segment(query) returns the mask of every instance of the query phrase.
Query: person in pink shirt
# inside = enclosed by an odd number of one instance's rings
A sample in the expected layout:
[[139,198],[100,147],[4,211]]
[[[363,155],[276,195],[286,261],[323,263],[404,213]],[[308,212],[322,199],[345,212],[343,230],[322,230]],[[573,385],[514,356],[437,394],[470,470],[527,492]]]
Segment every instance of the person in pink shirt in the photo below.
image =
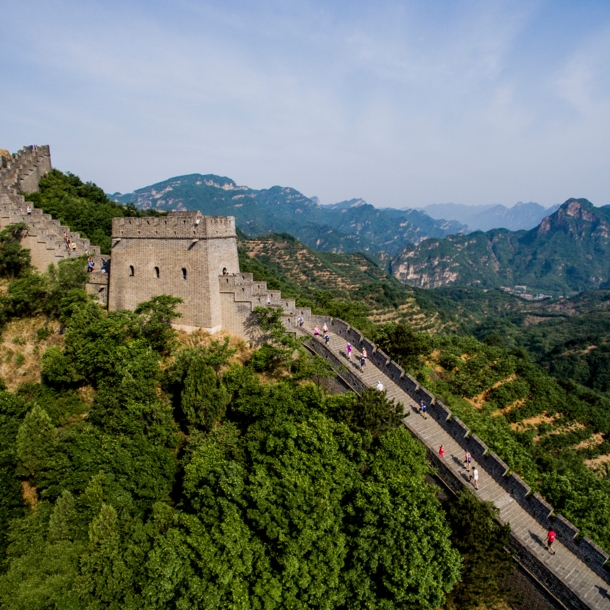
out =
[[445,455],[445,450],[443,445],[441,443],[439,450],[439,456],[444,459]]

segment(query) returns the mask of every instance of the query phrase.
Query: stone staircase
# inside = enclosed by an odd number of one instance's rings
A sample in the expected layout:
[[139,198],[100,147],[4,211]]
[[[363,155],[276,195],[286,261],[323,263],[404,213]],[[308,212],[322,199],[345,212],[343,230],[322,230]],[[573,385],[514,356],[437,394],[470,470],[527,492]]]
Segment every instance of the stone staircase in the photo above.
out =
[[[405,417],[403,424],[428,448],[428,454],[442,480],[454,491],[467,487],[472,488],[463,465],[464,452],[469,450],[480,472],[480,489],[474,492],[481,500],[492,502],[499,510],[499,520],[511,526],[510,550],[521,566],[559,602],[558,607],[579,609],[610,609],[610,572],[608,568],[609,555],[586,536],[581,538],[578,529],[562,516],[555,514],[553,509],[539,494],[535,493],[492,451],[439,401],[398,365],[359,332],[341,320],[311,314],[298,332],[310,338],[306,345],[332,365],[346,385],[358,393],[381,382],[388,396],[403,406]],[[544,544],[550,526],[557,532],[556,555],[550,555]],[[328,345],[319,337],[313,337],[314,324],[321,328],[325,322],[329,327],[330,341]],[[364,346],[370,356],[362,372],[359,367],[358,359]],[[429,417],[424,419],[417,408],[421,399],[429,405]],[[347,359],[346,342],[353,346],[352,360]],[[445,458],[441,459],[438,453],[441,443],[445,449]]]
[[[25,197],[19,193],[23,190],[36,191],[39,177],[50,168],[50,155],[48,145],[33,150],[26,147],[13,156],[11,162],[7,167],[0,169],[0,229],[12,224],[25,223],[29,229],[23,240],[24,247],[30,249],[32,265],[42,272],[52,263],[56,264],[62,260],[87,255],[95,256],[99,261],[95,266],[101,269],[101,256],[99,247],[91,245],[90,241],[61,223],[26,201]],[[76,247],[76,251],[66,249],[65,243],[65,234]],[[31,210],[30,214],[26,213],[29,205]]]
[[219,276],[219,285],[223,322],[223,327],[243,337],[249,336],[254,340],[259,336],[254,323],[253,309],[257,307],[270,307],[283,308],[283,322],[286,327],[293,330],[298,326],[298,318],[302,317],[305,322],[312,316],[310,309],[297,307],[294,300],[282,297],[280,290],[269,290],[265,281],[254,281],[252,273],[239,273],[229,275]]

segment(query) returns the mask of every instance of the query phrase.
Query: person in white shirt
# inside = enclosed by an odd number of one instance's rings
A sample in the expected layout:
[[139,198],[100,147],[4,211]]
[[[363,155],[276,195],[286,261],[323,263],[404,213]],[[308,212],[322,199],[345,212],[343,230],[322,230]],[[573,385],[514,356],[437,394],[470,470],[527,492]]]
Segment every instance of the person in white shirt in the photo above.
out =
[[376,389],[381,392],[384,390],[384,387],[380,380],[379,379],[376,385]]

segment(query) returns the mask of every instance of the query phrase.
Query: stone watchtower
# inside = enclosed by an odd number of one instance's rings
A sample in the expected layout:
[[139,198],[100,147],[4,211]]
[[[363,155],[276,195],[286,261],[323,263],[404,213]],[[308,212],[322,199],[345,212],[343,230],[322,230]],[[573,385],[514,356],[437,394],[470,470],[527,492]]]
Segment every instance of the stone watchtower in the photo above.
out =
[[167,294],[182,298],[183,302],[178,309],[182,315],[176,326],[188,331],[200,328],[213,332],[219,331],[223,323],[219,282],[219,276],[238,273],[239,268],[234,217],[216,217],[204,216],[198,212],[172,212],[167,217],[153,218],[114,218],[112,228],[112,250],[108,308],[112,311],[124,309],[134,309],[140,303],[158,295]]

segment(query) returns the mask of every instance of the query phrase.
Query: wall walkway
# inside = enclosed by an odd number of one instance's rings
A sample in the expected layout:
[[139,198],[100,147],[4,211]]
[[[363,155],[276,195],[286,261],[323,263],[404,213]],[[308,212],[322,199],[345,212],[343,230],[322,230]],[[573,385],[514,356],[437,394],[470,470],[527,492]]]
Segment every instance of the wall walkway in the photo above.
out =
[[[453,487],[471,487],[481,500],[491,502],[498,508],[500,522],[510,523],[512,533],[511,548],[520,562],[557,598],[568,608],[583,609],[610,609],[610,575],[605,566],[609,555],[587,538],[578,541],[578,529],[559,515],[552,517],[553,509],[537,494],[532,494],[530,488],[492,452],[445,406],[360,333],[341,320],[332,320],[319,316],[310,316],[302,330],[311,337],[315,323],[321,328],[325,321],[329,323],[331,340],[328,347],[319,339],[310,339],[311,348],[329,361],[335,368],[339,368],[343,380],[354,387],[354,377],[360,385],[354,388],[374,387],[379,379],[383,384],[388,396],[404,406],[404,425],[425,444],[438,467],[440,476]],[[469,482],[463,462],[465,450],[470,451],[480,473],[480,489],[476,493]],[[552,556],[545,548],[547,529],[551,525],[557,533],[556,554]],[[355,358],[364,346],[370,359],[361,374]],[[429,416],[426,420],[418,413],[417,406],[422,398],[429,406]],[[345,349],[348,340],[354,348],[352,362],[348,361]],[[444,460],[437,454],[441,443],[446,451]]]

